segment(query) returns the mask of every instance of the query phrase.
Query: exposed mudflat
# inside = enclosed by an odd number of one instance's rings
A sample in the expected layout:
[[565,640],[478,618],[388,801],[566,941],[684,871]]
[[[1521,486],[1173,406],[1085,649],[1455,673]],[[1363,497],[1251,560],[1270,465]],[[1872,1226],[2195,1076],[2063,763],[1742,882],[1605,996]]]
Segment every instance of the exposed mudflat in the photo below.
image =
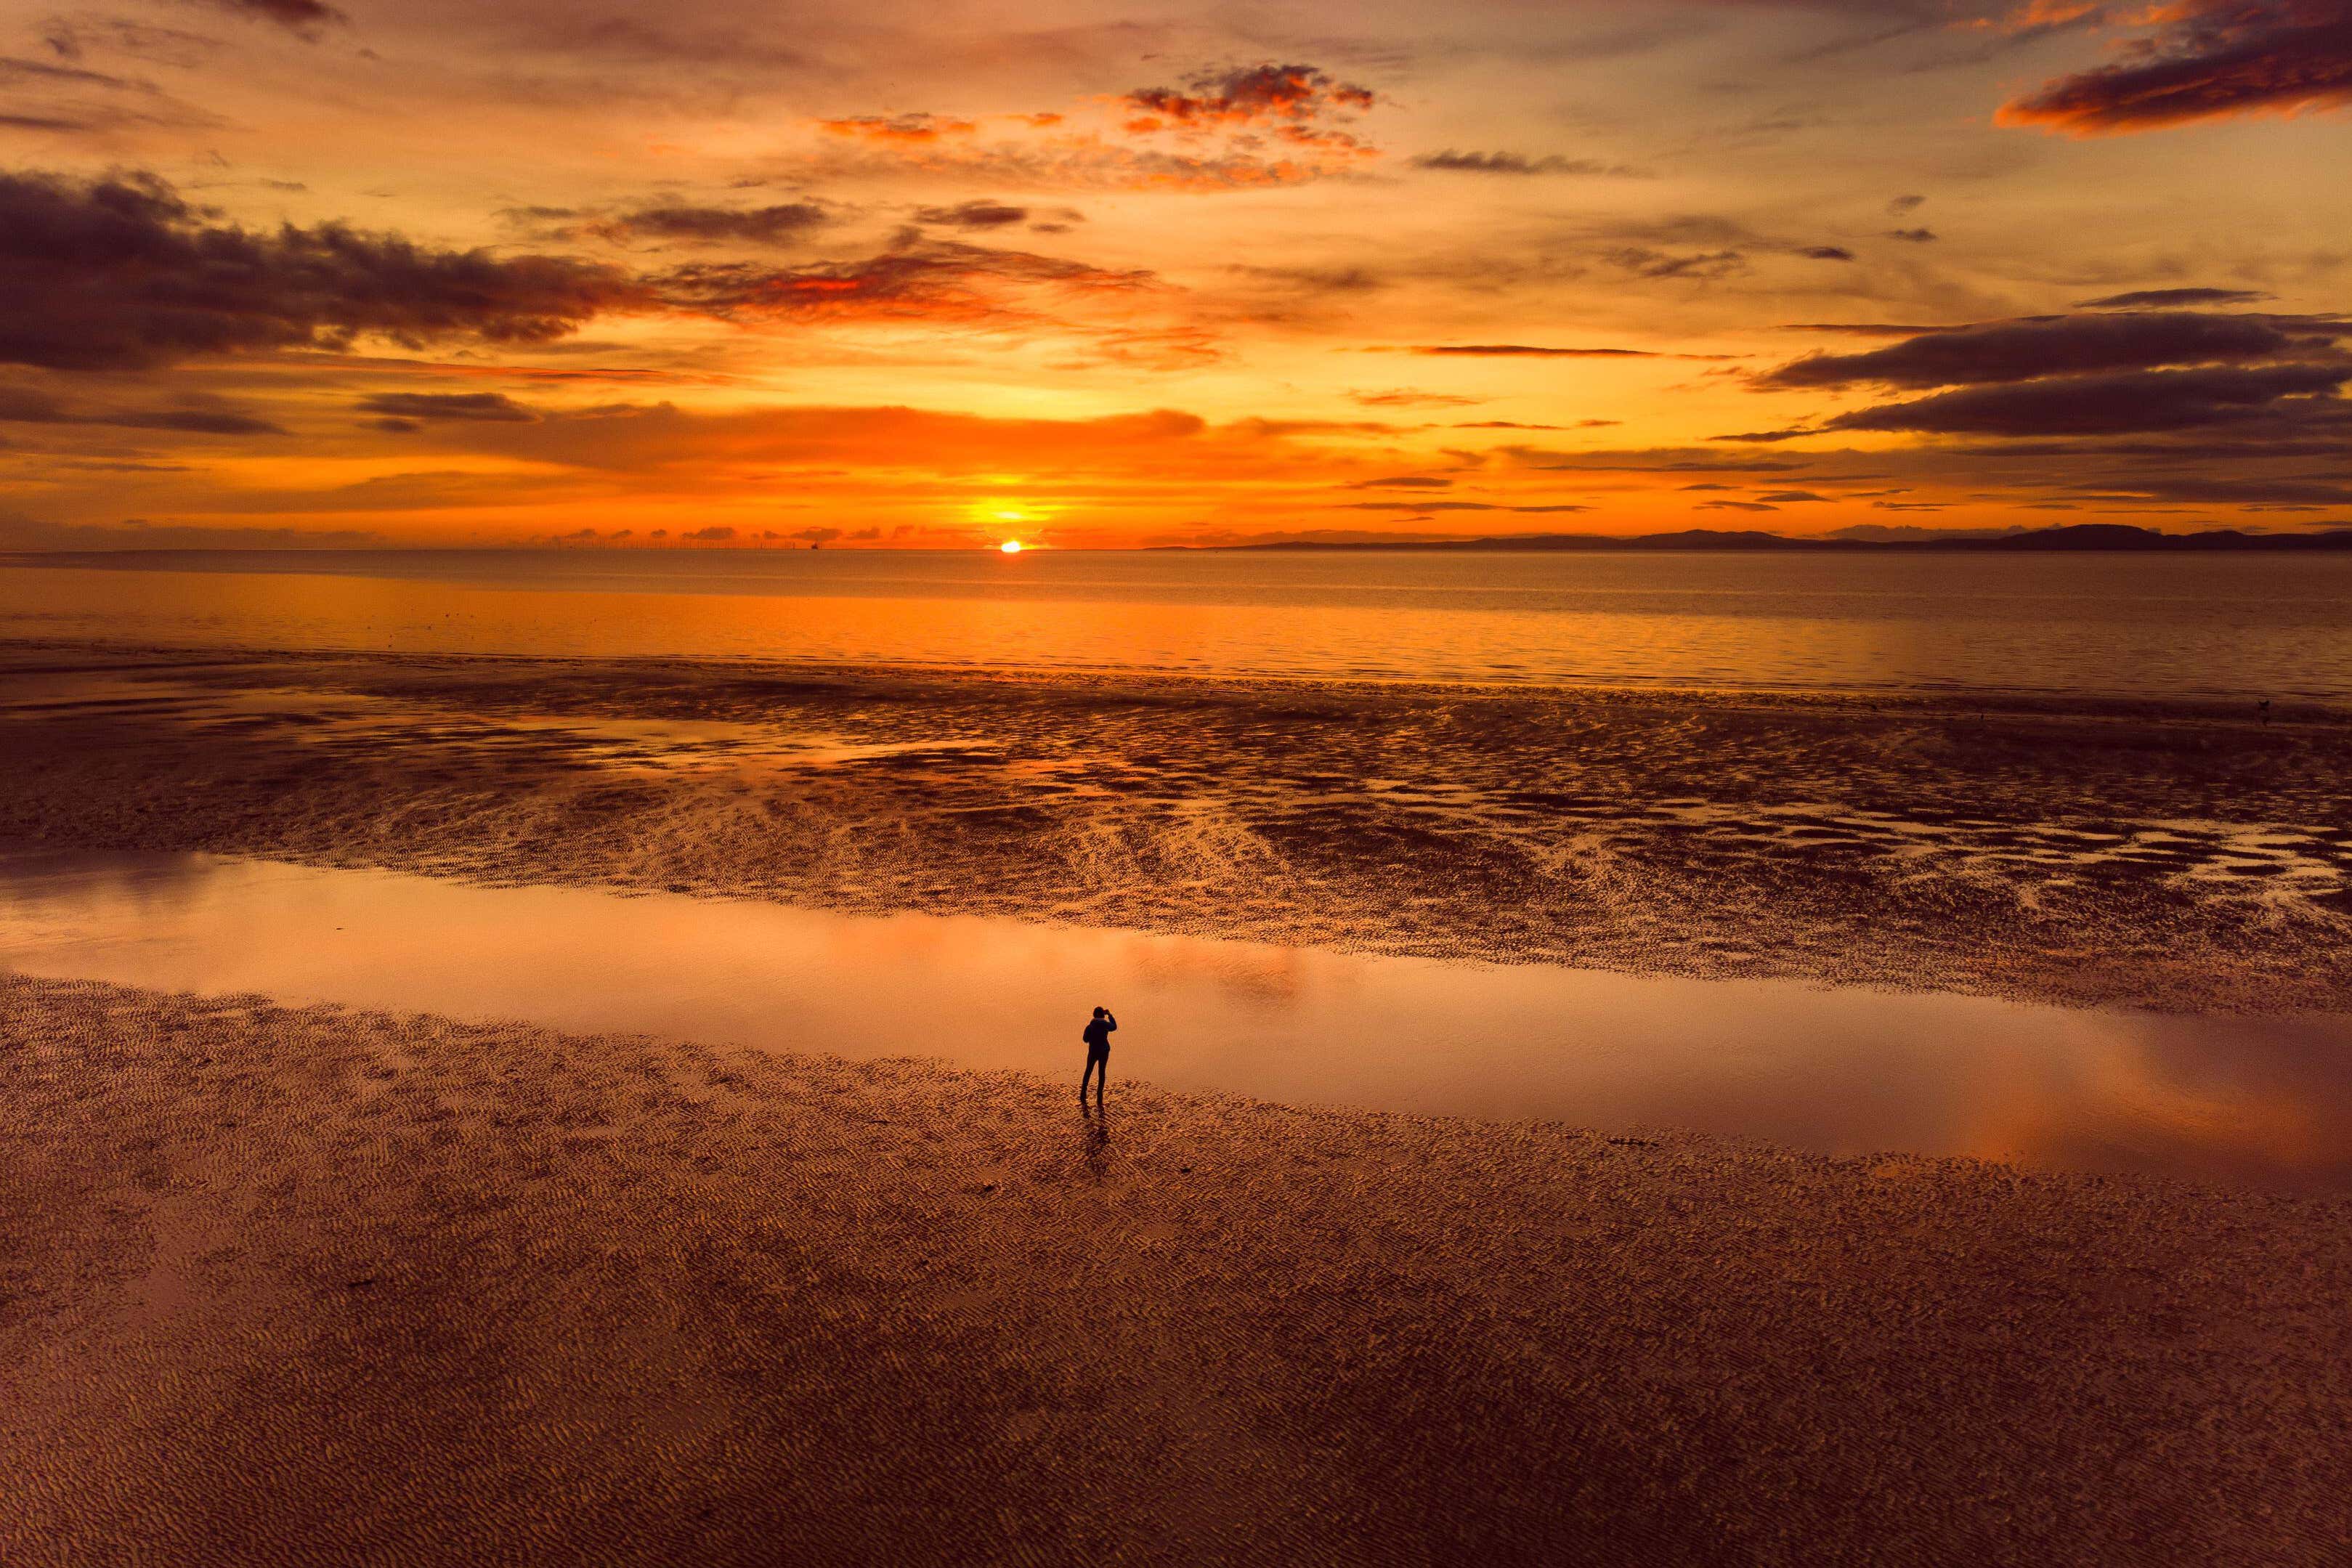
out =
[[14,1564],[360,1563],[1528,1563],[2323,1565],[2352,1552],[2352,1227],[2347,1203],[1892,1157],[1835,1161],[1692,1139],[1296,1110],[1115,1084],[1106,1126],[1081,1119],[1066,1085],[905,1062],[870,1064],[0,978],[0,1560]]
[[2343,715],[2098,703],[1506,690],[1113,677],[841,673],[737,665],[480,658],[153,654],[14,644],[0,658],[0,836],[100,848],[198,849],[485,879],[740,894],[829,908],[984,913],[1374,950],[1698,975],[1790,976],[2188,1009],[2352,1009],[2352,724]]

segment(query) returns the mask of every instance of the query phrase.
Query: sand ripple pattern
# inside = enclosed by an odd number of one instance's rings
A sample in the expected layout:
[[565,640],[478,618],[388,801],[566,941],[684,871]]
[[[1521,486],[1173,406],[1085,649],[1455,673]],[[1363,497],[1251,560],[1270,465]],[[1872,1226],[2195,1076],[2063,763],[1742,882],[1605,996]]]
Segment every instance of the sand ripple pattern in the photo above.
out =
[[0,978],[0,1561],[17,1565],[473,1563],[1560,1564],[2314,1568],[2343,1563],[2352,1485],[2352,1237],[2345,1201],[2235,1195],[1896,1157],[1831,1161],[1706,1143],[1298,1110],[1113,1085],[1107,1126],[1080,1120],[1066,1085],[926,1066],[744,1052]]
[[154,657],[21,645],[0,652],[0,835],[113,848],[201,849],[478,877],[746,894],[849,909],[992,913],[1398,952],[1697,974],[1780,975],[2187,1009],[2352,1009],[2352,721],[2317,709],[2280,716],[2174,706],[1227,683],[1157,679],[911,674],[511,659]]

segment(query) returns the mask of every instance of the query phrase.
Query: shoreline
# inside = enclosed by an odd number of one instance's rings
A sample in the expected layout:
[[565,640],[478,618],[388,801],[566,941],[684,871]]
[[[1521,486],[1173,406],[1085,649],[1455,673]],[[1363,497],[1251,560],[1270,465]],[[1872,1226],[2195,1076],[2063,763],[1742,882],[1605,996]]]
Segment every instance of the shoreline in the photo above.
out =
[[1165,671],[1139,666],[1051,667],[764,658],[736,653],[611,655],[451,650],[361,649],[329,645],[298,648],[226,643],[181,643],[0,636],[0,673],[83,670],[98,661],[106,667],[239,665],[310,666],[352,662],[673,677],[732,676],[779,684],[910,689],[992,685],[1011,688],[1099,688],[1150,698],[1214,693],[1274,696],[1292,693],[1375,700],[1413,695],[1499,701],[1570,699],[1802,710],[1854,708],[1965,719],[1996,712],[2005,717],[2197,722],[2264,729],[2288,724],[2352,727],[2352,702],[2292,694],[2284,704],[2273,697],[2267,722],[2255,698],[2217,693],[2170,697],[2121,692],[2069,694],[2032,687],[1954,686],[1950,688],[1643,684],[1606,679],[1481,680],[1221,671]]
[[16,1396],[1,1420],[0,1549],[26,1562],[98,1563],[132,1547],[196,1560],[260,1550],[733,1562],[929,1551],[1027,1561],[1559,1561],[1589,1549],[1694,1563],[1943,1562],[2321,1563],[2340,1548],[2352,1387],[2350,1200],[2226,1192],[1891,1155],[1834,1160],[1674,1134],[1605,1139],[1568,1129],[1309,1110],[1115,1083],[1107,1134],[1091,1134],[1059,1083],[904,1061],[843,1061],[0,977],[0,1081],[21,1113],[0,1131],[0,1324]]
[[1673,1127],[1832,1155],[1883,1148],[1994,1160],[2028,1169],[2150,1173],[2231,1186],[2352,1194],[2352,1016],[2319,1013],[2256,1018],[2066,1009],[1881,987],[1635,976],[1547,965],[1393,957],[987,915],[833,913],[768,901],[530,883],[506,886],[381,870],[335,870],[189,852],[54,851],[0,843],[0,961],[26,975],[218,996],[255,992],[289,1007],[321,1003],[514,1021],[577,1033],[652,1032],[680,1040],[855,1058],[926,1054],[956,1066],[1059,1075],[1067,1064],[1071,1003],[1116,997],[1132,1023],[1120,1055],[1169,1091],[1234,1092],[1269,1103],[1510,1122],[1556,1120],[1607,1128]]
[[142,654],[0,646],[0,734],[20,764],[0,779],[0,837],[90,849],[198,850],[327,866],[373,866],[476,880],[726,894],[857,913],[971,913],[1392,954],[1710,977],[1799,978],[2169,1011],[2352,1011],[2352,978],[2335,959],[2352,941],[2352,723],[2198,709],[1552,689],[1404,687],[1034,675],[851,674],[742,664],[385,655]]
[[2267,698],[2231,692],[2160,697],[2122,691],[2072,693],[2032,687],[1957,685],[1947,688],[1641,683],[1616,678],[1502,680],[1231,671],[1170,671],[1140,666],[1022,666],[801,659],[734,653],[587,655],[575,653],[319,646],[293,648],[224,643],[164,643],[0,635],[0,673],[41,668],[44,656],[57,656],[61,669],[79,669],[92,661],[182,665],[310,665],[357,662],[682,677],[728,675],[779,683],[913,688],[991,684],[1007,687],[1131,689],[1143,697],[1221,693],[1276,696],[1287,693],[1373,699],[1416,695],[1495,701],[1566,699],[1832,710],[1853,707],[1964,719],[1997,711],[2004,716],[2196,722],[2272,729],[2284,723],[2352,728],[2352,699],[2292,693]]

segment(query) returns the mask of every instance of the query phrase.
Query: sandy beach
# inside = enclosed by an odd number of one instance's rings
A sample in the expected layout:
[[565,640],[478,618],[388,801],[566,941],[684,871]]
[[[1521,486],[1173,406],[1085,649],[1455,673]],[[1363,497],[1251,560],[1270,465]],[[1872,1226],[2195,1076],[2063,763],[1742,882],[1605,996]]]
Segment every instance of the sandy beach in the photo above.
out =
[[9,1396],[0,1406],[0,1556],[13,1563],[341,1562],[1528,1562],[2317,1564],[2343,1560],[2352,1409],[2352,1238],[2345,1204],[1886,1156],[1837,1162],[1699,1140],[1297,1110],[1116,1084],[1103,1128],[1080,1121],[1066,1085],[904,1062],[848,1063],[0,977],[0,1331]]
[[[454,1561],[1464,1562],[2305,1563],[2341,1560],[2352,1471],[2347,1202],[1885,1155],[1842,1161],[1691,1136],[1289,1108],[1120,1082],[1104,1125],[1080,1120],[1066,1084],[909,1060],[863,1062],[8,977],[4,978],[5,1399],[1,1552],[10,1563]],[[196,849],[469,879],[738,894],[833,908],[975,911],[1421,953],[1706,975],[1777,974],[2202,1009],[2345,1005],[2350,731],[2338,717],[2137,707],[885,674],[483,659],[209,657],[16,646],[8,655],[0,836],[52,845]]]

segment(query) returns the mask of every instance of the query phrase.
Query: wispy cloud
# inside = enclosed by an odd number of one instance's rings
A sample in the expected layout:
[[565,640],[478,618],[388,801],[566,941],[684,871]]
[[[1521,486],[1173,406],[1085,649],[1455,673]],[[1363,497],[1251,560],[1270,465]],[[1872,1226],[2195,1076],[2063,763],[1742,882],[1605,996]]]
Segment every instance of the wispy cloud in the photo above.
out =
[[1528,155],[1508,152],[1460,152],[1450,150],[1418,156],[1412,161],[1417,168],[1440,172],[1507,176],[1580,176],[1638,179],[1654,177],[1651,171],[1588,158],[1571,158],[1559,154]]

